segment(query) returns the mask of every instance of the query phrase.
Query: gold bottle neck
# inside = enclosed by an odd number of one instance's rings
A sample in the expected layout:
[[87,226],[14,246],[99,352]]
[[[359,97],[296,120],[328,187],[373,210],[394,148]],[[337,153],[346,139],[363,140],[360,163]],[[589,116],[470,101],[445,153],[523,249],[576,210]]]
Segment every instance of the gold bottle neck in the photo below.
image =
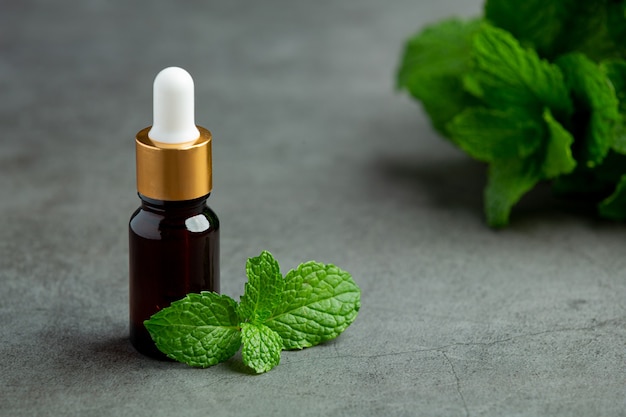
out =
[[212,134],[207,130],[199,126],[200,136],[197,140],[188,143],[172,145],[165,145],[152,141],[148,136],[149,126],[136,134],[136,155],[137,189],[139,193],[151,199],[167,201],[175,201],[192,200],[209,194],[212,189]]

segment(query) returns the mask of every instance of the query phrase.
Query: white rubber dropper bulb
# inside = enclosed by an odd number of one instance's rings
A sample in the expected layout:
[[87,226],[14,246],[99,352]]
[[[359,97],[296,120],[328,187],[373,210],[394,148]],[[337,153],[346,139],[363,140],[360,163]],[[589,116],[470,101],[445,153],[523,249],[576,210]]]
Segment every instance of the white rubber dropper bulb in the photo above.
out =
[[180,67],[169,67],[162,70],[155,78],[153,86],[153,124],[147,136],[152,140],[160,143],[173,145],[187,143],[195,140],[201,135],[195,125],[194,104],[194,82],[189,73]]

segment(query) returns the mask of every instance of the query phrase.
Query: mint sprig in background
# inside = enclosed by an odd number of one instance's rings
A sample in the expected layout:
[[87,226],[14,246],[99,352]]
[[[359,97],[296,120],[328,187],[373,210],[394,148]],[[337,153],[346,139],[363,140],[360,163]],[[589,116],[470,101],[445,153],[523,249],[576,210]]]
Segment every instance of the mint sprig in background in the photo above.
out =
[[278,263],[269,252],[264,251],[257,257],[247,259],[246,270],[248,280],[239,303],[227,296],[209,292],[190,294],[155,314],[144,323],[159,349],[169,357],[192,366],[206,367],[220,363],[230,358],[242,347],[243,363],[258,373],[266,372],[279,364],[281,351],[310,347],[337,337],[356,319],[360,306],[360,291],[350,274],[333,265],[326,265],[312,261],[302,264],[282,277]]
[[407,42],[397,77],[397,85],[420,101],[436,129],[472,157],[489,165],[488,178],[484,196],[484,209],[488,224],[493,227],[507,226],[513,206],[540,182],[550,180],[556,193],[561,196],[587,199],[596,202],[600,216],[616,220],[626,220],[626,59],[626,1],[602,0],[583,2],[576,0],[531,0],[523,2],[504,0],[488,0],[485,5],[485,18],[466,21],[451,19],[427,27]]

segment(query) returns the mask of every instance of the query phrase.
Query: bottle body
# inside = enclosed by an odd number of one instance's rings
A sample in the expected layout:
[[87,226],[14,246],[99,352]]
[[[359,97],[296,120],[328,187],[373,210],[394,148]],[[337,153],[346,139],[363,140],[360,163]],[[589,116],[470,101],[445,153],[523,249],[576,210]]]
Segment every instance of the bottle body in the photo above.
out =
[[166,201],[150,199],[140,194],[142,205],[132,216],[129,223],[130,318],[130,341],[139,352],[162,360],[166,357],[156,347],[143,323],[150,316],[191,292],[210,291],[219,292],[219,221],[217,215],[206,205],[207,195],[197,199],[182,201]]

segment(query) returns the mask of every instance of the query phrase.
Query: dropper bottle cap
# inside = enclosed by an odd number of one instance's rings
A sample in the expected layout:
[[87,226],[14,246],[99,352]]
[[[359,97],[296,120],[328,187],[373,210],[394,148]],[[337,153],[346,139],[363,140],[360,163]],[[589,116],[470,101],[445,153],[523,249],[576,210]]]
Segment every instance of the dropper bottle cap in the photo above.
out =
[[193,142],[201,135],[195,125],[194,117],[194,85],[193,80],[189,73],[180,67],[170,67],[163,70],[156,76],[153,86],[153,124],[148,134],[149,138],[154,142],[164,147],[171,145],[175,147]]
[[140,131],[136,137],[137,190],[140,194],[149,198],[167,201],[178,201],[195,199],[210,194],[212,186],[211,148],[212,133],[194,123],[194,88],[193,79],[183,68],[170,67],[161,71],[154,80],[153,95],[153,125]]

